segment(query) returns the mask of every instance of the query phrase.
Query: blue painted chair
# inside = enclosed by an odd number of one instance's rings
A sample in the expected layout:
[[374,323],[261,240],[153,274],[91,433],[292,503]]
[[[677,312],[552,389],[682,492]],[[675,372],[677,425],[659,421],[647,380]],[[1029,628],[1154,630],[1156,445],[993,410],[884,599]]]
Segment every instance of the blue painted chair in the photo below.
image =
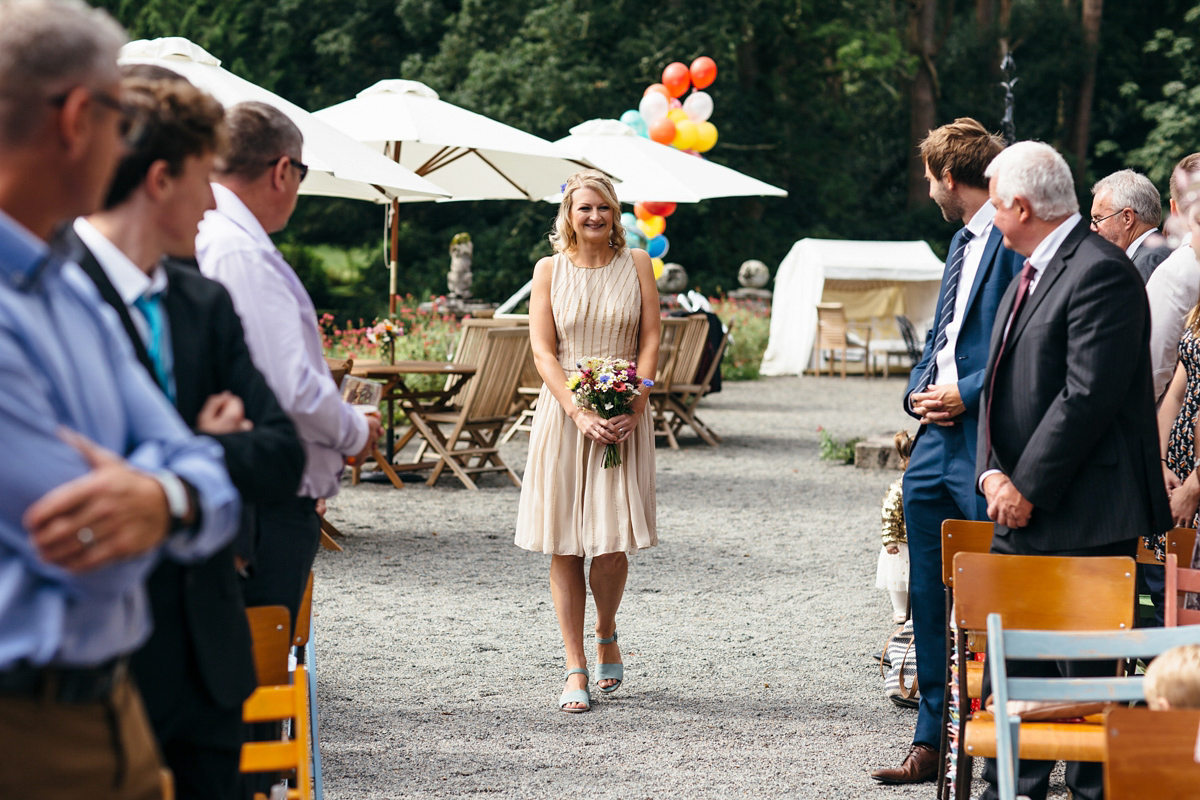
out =
[[[1143,700],[1142,676],[1121,676],[1086,678],[1008,677],[1005,659],[1028,661],[1060,661],[1148,659],[1174,646],[1200,643],[1200,626],[1103,631],[1005,630],[1000,613],[990,613],[987,619],[989,663],[993,691],[999,800],[1016,800],[1018,752],[1025,758],[1047,758],[1043,753],[1021,751],[1020,736],[1023,725],[1019,717],[1009,716],[1007,701],[1081,703],[1125,703]],[[1106,760],[1106,753],[1102,751],[1099,758],[1065,757],[1065,760]]]

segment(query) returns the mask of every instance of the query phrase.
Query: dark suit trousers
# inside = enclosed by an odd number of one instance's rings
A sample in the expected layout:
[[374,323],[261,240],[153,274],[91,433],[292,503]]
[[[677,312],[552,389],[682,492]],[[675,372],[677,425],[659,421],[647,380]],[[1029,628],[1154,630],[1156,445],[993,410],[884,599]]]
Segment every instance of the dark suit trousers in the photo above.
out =
[[[1030,662],[1008,661],[1006,665],[1009,676],[1028,676],[1099,677],[1116,675],[1116,661],[1050,662]],[[1023,545],[1018,536],[995,536],[991,552],[1012,555],[1071,556],[1075,557],[1134,556],[1136,552],[1136,538],[1092,548],[1069,550],[1048,553],[1034,551]],[[1075,800],[1101,800],[1103,796],[1103,764],[1099,762],[1066,762],[1066,783]],[[1019,762],[1017,794],[1027,796],[1032,800],[1045,800],[1048,791],[1049,779],[1055,762],[1023,759]],[[998,799],[996,760],[986,759],[983,776],[988,785],[980,800],[994,800]],[[991,692],[990,672],[985,671],[983,693],[986,698]]]
[[256,507],[257,531],[251,576],[243,585],[245,606],[282,605],[287,607],[294,625],[305,586],[319,547],[320,533],[320,519],[316,512],[314,498],[297,497],[274,503],[259,502]]
[[910,562],[909,585],[913,619],[920,701],[913,742],[938,749],[941,741],[941,721],[945,690],[945,663],[947,648],[945,631],[946,597],[941,564],[941,524],[946,519],[986,519],[986,504],[974,489],[975,463],[967,449],[966,433],[961,422],[951,427],[927,426],[917,441],[903,481],[905,522]]

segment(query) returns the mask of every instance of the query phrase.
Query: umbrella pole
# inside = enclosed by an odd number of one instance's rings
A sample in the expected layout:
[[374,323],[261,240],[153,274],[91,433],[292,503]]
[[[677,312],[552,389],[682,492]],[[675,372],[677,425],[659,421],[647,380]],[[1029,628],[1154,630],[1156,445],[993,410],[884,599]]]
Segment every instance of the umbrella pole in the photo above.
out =
[[398,256],[398,210],[399,204],[397,200],[393,199],[391,208],[390,231],[389,292],[389,316],[394,316],[396,311]]

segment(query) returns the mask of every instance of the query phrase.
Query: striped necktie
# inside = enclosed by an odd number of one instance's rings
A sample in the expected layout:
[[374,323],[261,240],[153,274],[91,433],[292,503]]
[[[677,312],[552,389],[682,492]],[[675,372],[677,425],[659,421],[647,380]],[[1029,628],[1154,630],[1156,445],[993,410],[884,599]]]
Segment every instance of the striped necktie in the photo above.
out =
[[957,299],[958,287],[964,263],[967,246],[975,235],[969,229],[963,228],[959,233],[959,242],[951,260],[946,276],[941,313],[937,321],[936,333],[929,361],[916,385],[915,392],[924,392],[935,381],[937,368],[937,356],[949,341],[947,329],[954,316]]
[[147,324],[148,332],[146,350],[155,369],[155,376],[164,393],[174,405],[175,399],[171,390],[171,382],[164,363],[163,348],[164,318],[161,299],[162,292],[137,297],[133,305],[142,315]]

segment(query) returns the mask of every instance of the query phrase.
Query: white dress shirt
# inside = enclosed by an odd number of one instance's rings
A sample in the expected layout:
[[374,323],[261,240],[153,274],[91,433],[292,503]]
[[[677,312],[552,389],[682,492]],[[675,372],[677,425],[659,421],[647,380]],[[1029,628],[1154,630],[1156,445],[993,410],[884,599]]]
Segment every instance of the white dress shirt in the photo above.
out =
[[[73,229],[94,256],[124,304],[145,348],[150,351],[150,327],[142,311],[133,304],[140,298],[158,295],[164,296],[169,286],[165,272],[158,264],[149,276],[135,264],[120,249],[83,217],[74,219]],[[161,311],[163,322],[160,345],[160,360],[171,389],[171,396],[175,397],[175,384],[172,342],[168,315],[164,304]]]
[[242,321],[251,357],[295,425],[306,451],[306,465],[298,492],[302,497],[327,498],[337,494],[345,456],[359,453],[367,443],[368,425],[364,415],[343,401],[325,363],[315,310],[307,291],[256,218],[234,192],[218,184],[212,184],[218,208],[207,212],[197,235],[197,257],[202,274],[224,284]]
[[955,354],[957,337],[961,329],[968,301],[993,224],[996,208],[986,200],[965,226],[974,236],[966,245],[963,264],[954,301],[953,315],[946,328],[947,342],[937,355],[934,382],[939,385],[957,383],[958,378]]
[[[1045,269],[1053,259],[1061,245],[1082,219],[1081,213],[1075,212],[1041,241],[1027,260],[1034,272],[1029,284],[1026,300],[1033,294]],[[982,489],[984,481],[991,475],[1002,471],[998,469],[988,469],[981,474],[977,485]],[[1006,340],[1012,323],[1011,308],[1010,315],[1005,327],[1004,340]]]
[[1182,244],[1156,268],[1146,285],[1151,320],[1150,351],[1155,398],[1161,399],[1168,387],[1176,367],[1179,340],[1182,336],[1187,315],[1200,297],[1200,265],[1191,246],[1191,233],[1183,237]]
[[1136,239],[1126,248],[1125,252],[1128,258],[1132,260],[1135,254],[1144,241],[1152,235],[1158,233],[1157,228],[1152,228],[1145,232]]

